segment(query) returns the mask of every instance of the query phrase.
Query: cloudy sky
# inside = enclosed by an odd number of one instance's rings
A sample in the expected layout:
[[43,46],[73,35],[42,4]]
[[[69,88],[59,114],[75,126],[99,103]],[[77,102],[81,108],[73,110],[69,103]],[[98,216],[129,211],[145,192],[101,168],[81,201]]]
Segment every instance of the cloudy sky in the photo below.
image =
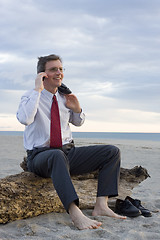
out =
[[65,71],[64,83],[72,89],[73,93],[77,95],[82,107],[86,114],[86,123],[80,128],[72,128],[73,131],[93,131],[116,132],[160,132],[160,14],[160,0],[57,0],[0,0],[0,71],[1,75],[0,80],[0,131],[4,130],[21,131],[25,128],[17,121],[15,116],[21,96],[25,91],[34,88],[34,80],[36,76],[36,71],[37,57],[47,55],[52,53],[59,54],[62,58]]

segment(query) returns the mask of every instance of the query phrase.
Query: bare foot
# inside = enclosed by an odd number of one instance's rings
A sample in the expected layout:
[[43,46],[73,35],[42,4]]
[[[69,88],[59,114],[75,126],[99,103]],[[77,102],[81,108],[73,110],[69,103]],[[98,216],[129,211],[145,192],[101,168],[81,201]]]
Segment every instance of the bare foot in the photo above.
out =
[[69,213],[74,225],[80,230],[89,229],[95,229],[99,228],[102,224],[102,223],[95,220],[93,220],[85,216],[79,208],[73,203],[72,202],[69,209]]
[[98,197],[96,203],[95,207],[92,213],[92,216],[107,216],[120,219],[126,219],[126,216],[122,216],[115,213],[109,208],[107,202],[107,198],[105,197]]

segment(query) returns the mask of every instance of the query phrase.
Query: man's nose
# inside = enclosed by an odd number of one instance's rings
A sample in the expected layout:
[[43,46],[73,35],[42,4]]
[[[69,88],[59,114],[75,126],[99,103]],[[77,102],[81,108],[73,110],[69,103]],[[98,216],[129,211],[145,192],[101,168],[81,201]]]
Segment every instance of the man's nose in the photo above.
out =
[[56,72],[56,73],[61,74],[61,70],[58,68]]

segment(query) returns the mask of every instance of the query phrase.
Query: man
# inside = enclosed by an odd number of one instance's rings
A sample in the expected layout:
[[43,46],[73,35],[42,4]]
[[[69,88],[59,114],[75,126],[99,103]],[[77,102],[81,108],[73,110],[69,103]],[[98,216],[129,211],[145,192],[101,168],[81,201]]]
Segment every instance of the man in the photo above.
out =
[[[61,84],[64,76],[61,57],[53,54],[48,56],[40,57],[37,66],[37,76],[35,82],[35,88],[22,96],[18,111],[17,112],[17,119],[26,126],[24,133],[24,146],[27,151],[27,164],[29,171],[33,172],[38,175],[44,177],[51,177],[55,188],[66,210],[69,214],[75,226],[80,229],[98,228],[103,223],[91,219],[85,216],[79,208],[79,200],[71,180],[70,175],[87,173],[99,169],[98,186],[96,203],[92,215],[95,216],[101,215],[124,219],[125,217],[116,214],[109,208],[107,202],[109,197],[118,196],[118,183],[120,164],[120,153],[118,148],[114,146],[104,145],[79,147],[75,147],[69,125],[71,123],[77,126],[81,126],[84,122],[85,116],[81,108],[77,97],[73,94],[65,94],[60,91]],[[52,104],[58,102],[58,110],[52,110]],[[56,126],[54,128],[54,122],[56,122]],[[56,120],[58,114],[58,120]]]

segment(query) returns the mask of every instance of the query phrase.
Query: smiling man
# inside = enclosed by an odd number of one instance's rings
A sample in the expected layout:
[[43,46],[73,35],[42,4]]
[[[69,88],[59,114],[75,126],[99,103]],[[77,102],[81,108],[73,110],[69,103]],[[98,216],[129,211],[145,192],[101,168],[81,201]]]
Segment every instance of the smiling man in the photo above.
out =
[[91,216],[96,216],[100,215],[113,217],[121,219],[125,219],[125,217],[115,214],[107,205],[108,197],[118,196],[118,184],[120,165],[120,152],[117,147],[109,145],[100,145],[79,147],[75,147],[69,124],[73,124],[80,127],[84,122],[85,116],[81,108],[77,97],[68,90],[62,92],[62,81],[64,76],[62,62],[59,56],[53,54],[48,56],[40,57],[37,66],[37,76],[35,80],[35,88],[22,96],[17,115],[17,119],[26,126],[24,133],[24,146],[27,152],[27,162],[28,170],[42,177],[51,177],[53,184],[64,207],[69,214],[75,226],[79,229],[87,229],[98,228],[102,223],[85,216],[79,208],[79,199],[72,183],[70,176],[91,172],[99,169],[98,186],[96,203]]

